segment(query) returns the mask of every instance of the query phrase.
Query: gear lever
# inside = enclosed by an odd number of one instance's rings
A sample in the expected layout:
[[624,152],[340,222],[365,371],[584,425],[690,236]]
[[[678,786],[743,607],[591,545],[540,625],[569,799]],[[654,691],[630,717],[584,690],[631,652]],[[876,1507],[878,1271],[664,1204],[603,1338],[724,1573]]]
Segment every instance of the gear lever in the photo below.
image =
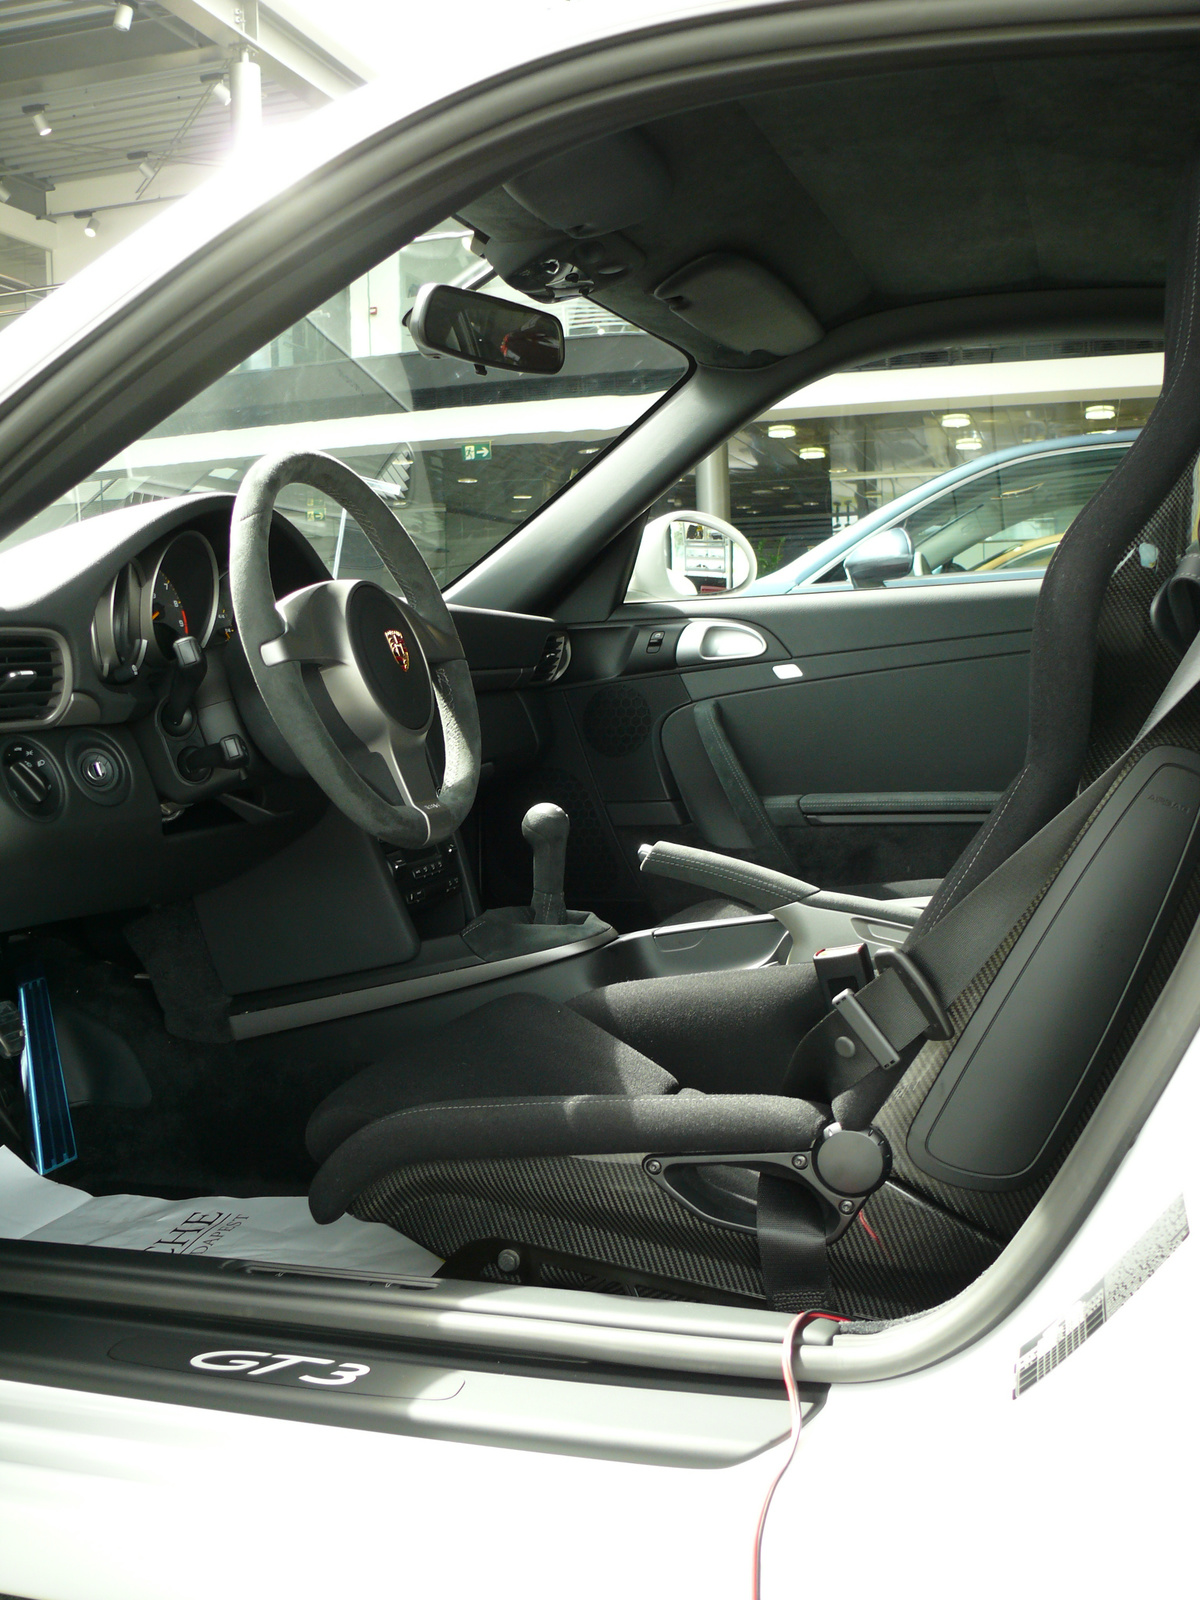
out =
[[533,853],[533,890],[531,906],[532,922],[538,924],[562,925],[567,922],[564,893],[565,861],[566,845],[570,826],[567,814],[555,804],[542,803],[533,806],[527,811],[522,823],[522,832]]

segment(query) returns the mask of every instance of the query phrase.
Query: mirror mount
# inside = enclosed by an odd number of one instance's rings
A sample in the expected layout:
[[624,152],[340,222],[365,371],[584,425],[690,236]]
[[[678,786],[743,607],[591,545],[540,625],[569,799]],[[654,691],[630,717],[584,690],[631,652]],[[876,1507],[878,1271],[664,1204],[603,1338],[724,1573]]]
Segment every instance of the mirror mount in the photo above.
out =
[[485,376],[488,368],[547,376],[560,372],[565,360],[565,336],[562,323],[552,314],[522,303],[447,284],[429,283],[422,285],[404,322],[417,348],[424,355],[435,359],[446,356],[470,363],[478,375]]

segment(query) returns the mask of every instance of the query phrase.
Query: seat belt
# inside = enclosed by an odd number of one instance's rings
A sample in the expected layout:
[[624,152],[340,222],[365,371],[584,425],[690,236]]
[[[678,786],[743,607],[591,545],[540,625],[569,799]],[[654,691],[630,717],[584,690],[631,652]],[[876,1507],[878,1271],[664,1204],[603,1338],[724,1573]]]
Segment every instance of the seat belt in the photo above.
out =
[[951,1037],[945,1010],[958,998],[1030,907],[1074,846],[1093,811],[1104,798],[1130,754],[1200,685],[1200,634],[1182,658],[1141,729],[1124,752],[1090,786],[927,931],[906,941],[899,951],[881,954],[879,975],[857,992],[837,995],[832,1010],[800,1041],[784,1080],[782,1093],[829,1103],[836,1121],[844,1128],[861,1131],[869,1125],[927,1039]]

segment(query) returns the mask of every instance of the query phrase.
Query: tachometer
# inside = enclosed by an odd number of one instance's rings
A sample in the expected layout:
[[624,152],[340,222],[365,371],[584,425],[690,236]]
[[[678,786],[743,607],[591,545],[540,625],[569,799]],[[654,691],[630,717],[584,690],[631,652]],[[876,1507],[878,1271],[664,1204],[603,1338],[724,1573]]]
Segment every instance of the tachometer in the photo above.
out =
[[164,656],[170,656],[174,640],[190,633],[186,609],[172,579],[160,570],[153,589],[152,619],[157,643]]
[[147,577],[142,589],[139,621],[141,636],[146,640],[148,660],[152,665],[172,661],[174,642],[190,634],[204,647],[211,640],[218,604],[218,570],[213,546],[201,534],[189,529],[170,538],[142,558]]

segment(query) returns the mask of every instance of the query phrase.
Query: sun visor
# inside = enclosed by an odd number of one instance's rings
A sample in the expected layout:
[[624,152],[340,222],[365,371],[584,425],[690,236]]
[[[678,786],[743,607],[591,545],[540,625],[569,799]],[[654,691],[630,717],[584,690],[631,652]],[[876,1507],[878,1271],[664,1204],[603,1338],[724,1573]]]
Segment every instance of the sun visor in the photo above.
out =
[[761,351],[780,356],[794,353],[819,341],[824,330],[789,286],[772,272],[751,260],[732,254],[716,253],[700,258],[671,275],[654,289],[654,296],[665,303],[682,320],[729,349],[747,353]]
[[658,214],[669,199],[673,185],[669,170],[658,152],[640,132],[627,131],[581,146],[543,163],[503,185],[508,194],[549,228],[575,239],[595,238],[634,225]]

